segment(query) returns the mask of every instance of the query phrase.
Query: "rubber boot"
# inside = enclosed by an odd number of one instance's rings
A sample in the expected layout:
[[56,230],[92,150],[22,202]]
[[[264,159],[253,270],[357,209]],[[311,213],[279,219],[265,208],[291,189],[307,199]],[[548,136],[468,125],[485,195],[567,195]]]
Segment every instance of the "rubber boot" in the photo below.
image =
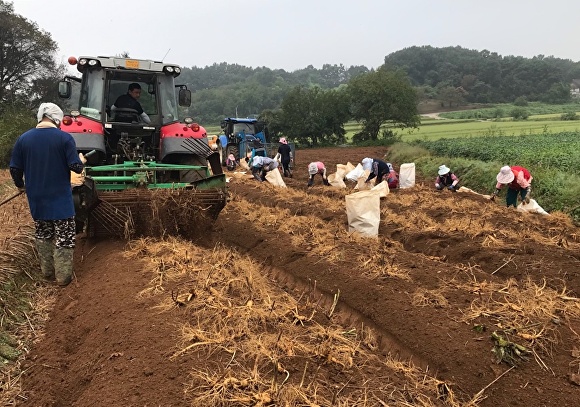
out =
[[53,258],[55,248],[54,243],[52,239],[36,239],[35,241],[37,250],[39,257],[40,262],[41,272],[44,278],[48,280],[55,280],[54,256]]
[[66,286],[71,282],[72,278],[73,262],[73,258],[74,248],[57,247],[54,252],[54,264],[56,281],[59,286]]

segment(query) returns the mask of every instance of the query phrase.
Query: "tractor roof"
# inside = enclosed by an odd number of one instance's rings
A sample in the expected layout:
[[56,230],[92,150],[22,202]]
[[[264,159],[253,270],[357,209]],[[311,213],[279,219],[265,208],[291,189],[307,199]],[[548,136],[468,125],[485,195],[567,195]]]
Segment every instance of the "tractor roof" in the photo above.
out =
[[137,70],[153,72],[163,72],[178,76],[181,72],[181,68],[175,64],[170,64],[158,61],[134,59],[130,58],[114,57],[98,56],[82,56],[78,58],[77,68],[81,73],[85,67],[94,67],[99,66],[110,69],[122,69]]
[[256,123],[257,121],[257,119],[253,118],[226,118],[223,120],[227,122],[242,123]]

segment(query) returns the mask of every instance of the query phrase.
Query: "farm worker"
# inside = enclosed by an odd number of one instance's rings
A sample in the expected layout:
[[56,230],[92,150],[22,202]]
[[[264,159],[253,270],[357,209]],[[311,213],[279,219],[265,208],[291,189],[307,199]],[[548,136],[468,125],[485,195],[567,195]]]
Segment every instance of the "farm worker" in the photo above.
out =
[[399,182],[398,173],[393,169],[391,169],[387,175],[386,173],[383,177],[383,181],[387,181],[387,182],[389,189],[394,189],[398,188]]
[[435,182],[435,186],[437,190],[441,190],[446,187],[452,192],[456,192],[458,188],[459,178],[445,165],[441,165],[438,170],[438,176]]
[[493,201],[499,193],[504,185],[508,184],[508,190],[506,196],[506,202],[507,206],[517,206],[518,194],[523,202],[527,204],[530,200],[531,188],[531,182],[533,178],[529,171],[525,168],[520,166],[503,166],[495,179],[497,179],[496,189],[490,199]]
[[[394,172],[392,164],[379,159],[373,159],[367,157],[362,160],[362,164],[363,170],[369,170],[370,172],[368,177],[365,183],[369,183],[373,178],[376,178],[375,183],[376,184],[388,179],[392,170]],[[398,187],[398,185],[398,174],[396,183]]]
[[226,161],[226,166],[229,171],[234,171],[238,163],[234,155],[230,153],[227,158]]
[[322,162],[319,161],[315,162],[311,162],[308,166],[309,179],[307,184],[310,188],[313,184],[315,175],[320,174],[323,180],[324,185],[329,186],[330,184],[327,178],[325,165]]
[[287,141],[285,137],[279,139],[280,145],[278,149],[278,154],[280,155],[280,159],[283,169],[283,173],[285,177],[293,177],[290,168],[290,164],[293,160],[292,150]]
[[148,124],[151,123],[149,116],[145,113],[141,105],[138,101],[140,97],[141,93],[141,87],[137,82],[129,84],[127,93],[118,97],[115,102],[111,108],[113,112],[117,109],[126,108],[135,110],[139,116],[141,121]]
[[44,277],[49,280],[56,279],[57,285],[64,286],[69,284],[72,278],[73,258],[75,243],[75,212],[70,180],[70,171],[78,174],[82,172],[86,159],[82,153],[77,154],[75,142],[70,134],[59,129],[63,116],[62,110],[54,103],[41,103],[37,114],[38,126],[20,135],[14,146],[10,163],[10,172],[15,185],[20,190],[26,192],[30,210],[35,226],[35,241],[40,259],[41,271]]
[[262,182],[266,180],[266,173],[275,169],[278,167],[278,162],[272,158],[259,156],[254,156],[251,162],[252,174],[258,181]]

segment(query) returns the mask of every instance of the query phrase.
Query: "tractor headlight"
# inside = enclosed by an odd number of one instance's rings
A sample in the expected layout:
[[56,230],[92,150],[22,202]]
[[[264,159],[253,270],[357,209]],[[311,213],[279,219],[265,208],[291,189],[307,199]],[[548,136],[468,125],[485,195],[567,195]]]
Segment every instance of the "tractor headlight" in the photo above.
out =
[[166,66],[168,67],[165,67],[165,70],[170,73],[173,73],[174,69],[174,68],[170,66]]
[[182,71],[181,70],[179,67],[175,67],[174,70],[175,73],[178,74]]

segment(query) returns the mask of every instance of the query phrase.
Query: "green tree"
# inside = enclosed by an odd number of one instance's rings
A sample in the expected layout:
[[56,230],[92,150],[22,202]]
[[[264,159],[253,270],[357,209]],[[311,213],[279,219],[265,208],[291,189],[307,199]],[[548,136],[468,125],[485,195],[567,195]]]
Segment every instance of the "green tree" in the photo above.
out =
[[405,73],[401,71],[393,71],[383,67],[376,71],[367,73],[354,78],[349,82],[348,91],[351,103],[351,110],[353,119],[361,123],[363,127],[361,132],[356,137],[360,141],[377,139],[382,125],[389,124],[393,127],[407,128],[412,127],[417,127],[420,122],[417,107],[417,95]]
[[[13,4],[0,0],[0,113],[10,106],[20,105],[30,108],[36,106],[41,100],[57,102],[54,90],[56,86],[54,79],[63,75],[65,67],[57,65],[53,57],[57,49],[57,45],[52,39],[50,34],[40,29],[36,24],[19,15],[15,14]],[[48,86],[49,82],[55,86]]]
[[298,86],[289,92],[282,102],[280,111],[275,114],[270,114],[270,128],[302,144],[308,145],[335,144],[344,142],[346,132],[343,125],[350,119],[349,104],[348,99],[342,90],[323,90],[318,87],[309,88]]

